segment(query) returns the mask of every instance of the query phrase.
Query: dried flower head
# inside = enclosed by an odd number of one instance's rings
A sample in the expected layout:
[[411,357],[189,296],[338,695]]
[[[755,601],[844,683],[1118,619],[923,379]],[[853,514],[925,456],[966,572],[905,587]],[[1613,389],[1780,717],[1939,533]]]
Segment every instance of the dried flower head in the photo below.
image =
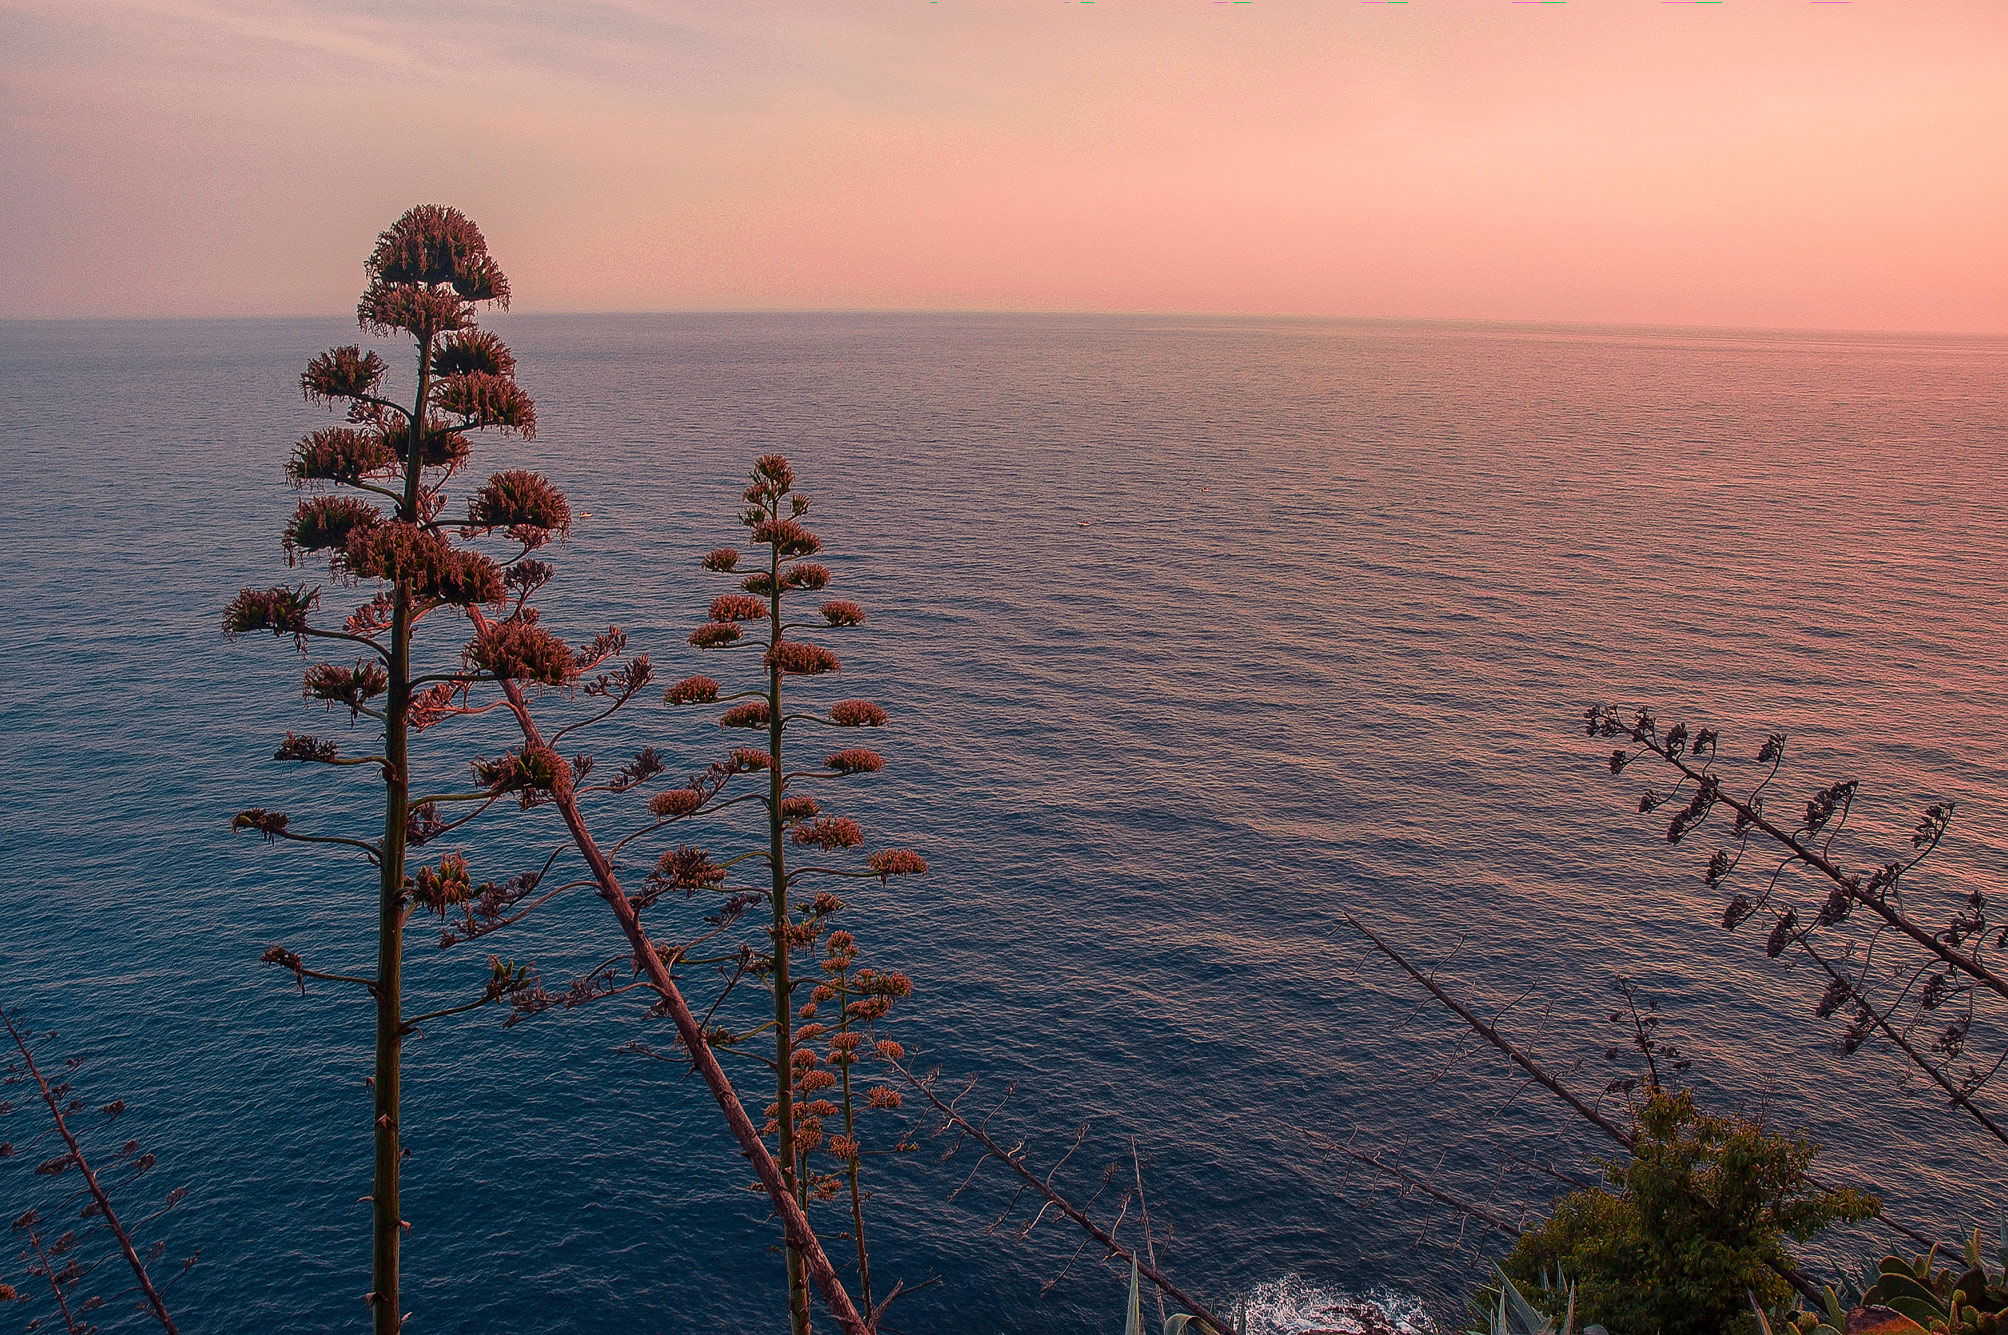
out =
[[709,608],[709,617],[712,622],[740,622],[765,618],[770,608],[764,600],[743,594],[726,594],[714,599]]
[[422,432],[419,439],[418,460],[423,467],[458,469],[472,454],[472,445],[460,429],[436,427]]
[[484,372],[471,372],[448,377],[441,382],[434,401],[442,411],[456,414],[464,419],[463,427],[490,428],[529,439],[536,434],[536,416],[534,402],[511,378]]
[[674,888],[687,889],[699,889],[720,884],[726,879],[726,869],[711,862],[704,850],[698,847],[685,845],[665,853],[659,861],[654,875],[660,881]]
[[808,562],[798,562],[783,573],[781,581],[783,587],[817,592],[827,586],[831,577],[829,570],[820,564]]
[[1765,949],[1768,958],[1776,958],[1793,940],[1797,939],[1795,911],[1788,909],[1779,916],[1767,940]]
[[707,554],[700,562],[701,568],[715,572],[730,572],[735,570],[740,554],[733,548],[718,548]]
[[862,748],[846,748],[826,757],[825,766],[841,774],[860,774],[877,772],[883,769],[884,761],[876,752]]
[[300,440],[286,466],[287,477],[299,486],[316,480],[352,484],[365,478],[395,468],[398,454],[379,432],[361,430],[351,427],[332,427],[312,433]]
[[526,597],[549,582],[555,575],[555,568],[544,562],[532,559],[524,559],[512,563],[504,573],[505,587],[513,593]]
[[273,812],[260,808],[252,808],[238,813],[232,817],[231,830],[256,830],[269,842],[285,834],[290,818],[285,813]]
[[353,715],[360,713],[370,700],[384,693],[389,688],[389,673],[379,661],[366,660],[349,667],[332,664],[320,664],[309,669],[303,676],[303,694],[306,698],[347,706]]
[[899,1092],[886,1086],[875,1086],[870,1090],[867,1100],[868,1106],[877,1109],[896,1109],[902,1106],[903,1098]]
[[782,558],[789,559],[813,555],[820,550],[820,539],[793,519],[776,519],[766,518],[752,526],[751,541],[771,545]]
[[855,980],[855,985],[859,991],[879,996],[901,998],[912,995],[913,987],[910,977],[902,972],[865,970],[859,972]]
[[513,619],[487,625],[466,646],[465,655],[469,664],[496,677],[559,686],[567,684],[577,672],[572,650],[564,642],[532,621]]
[[803,642],[783,641],[772,646],[763,657],[764,663],[771,668],[777,667],[784,673],[795,675],[816,675],[840,671],[840,664],[834,654],[824,648]]
[[310,736],[297,735],[289,731],[274,754],[274,760],[328,763],[339,759],[339,747],[337,743],[323,740]]
[[771,712],[766,700],[754,700],[732,707],[721,716],[719,721],[720,727],[761,728],[769,727]]
[[477,552],[454,551],[442,567],[416,589],[421,596],[454,606],[467,607],[485,604],[500,604],[506,596],[505,576],[501,567],[491,559]]
[[384,336],[405,332],[422,341],[435,339],[441,334],[466,328],[471,323],[471,314],[465,301],[455,292],[399,283],[374,283],[366,290],[358,306],[358,321],[371,333]]
[[667,689],[664,696],[666,702],[672,704],[713,703],[718,699],[722,687],[717,681],[705,676],[692,676],[679,681]]
[[495,758],[472,762],[471,768],[476,780],[484,786],[498,793],[521,792],[528,794],[547,792],[556,784],[558,777],[567,767],[562,757],[549,747],[526,747]]
[[511,470],[495,474],[469,498],[467,529],[483,533],[504,528],[519,540],[534,539],[525,545],[537,545],[551,537],[565,535],[572,525],[572,512],[564,495],[545,476],[529,470]]
[[716,648],[738,643],[744,632],[736,622],[710,622],[700,626],[689,635],[688,642],[697,648]]
[[909,849],[890,849],[872,854],[867,860],[867,865],[884,880],[897,875],[919,875],[928,872],[928,865],[922,857]]
[[319,592],[303,586],[278,586],[263,590],[243,589],[225,609],[222,627],[224,635],[230,638],[267,629],[276,636],[301,635],[308,627],[307,613],[317,604]]
[[734,749],[730,754],[730,763],[738,772],[753,772],[769,770],[773,764],[772,756],[765,750],[753,748]]
[[819,805],[813,798],[805,796],[786,796],[781,800],[780,815],[784,822],[794,822],[815,817],[820,811]]
[[674,818],[692,814],[704,804],[704,793],[692,788],[675,788],[657,794],[650,800],[649,807],[651,814],[661,818]]
[[328,495],[309,497],[301,502],[284,531],[283,540],[290,558],[296,559],[298,553],[343,548],[353,534],[386,523],[385,514],[375,505],[355,497]]
[[373,351],[365,351],[355,344],[327,350],[314,358],[301,376],[302,391],[307,400],[329,403],[339,400],[354,400],[372,394],[389,369],[383,358]]
[[823,604],[818,611],[828,625],[840,627],[857,626],[865,621],[865,612],[857,603],[841,600],[833,600]]
[[863,843],[863,834],[857,822],[848,818],[830,817],[797,827],[791,834],[792,843],[803,846],[814,846],[829,850],[856,847]]
[[484,238],[478,227],[456,208],[421,204],[410,209],[380,235],[366,266],[373,279],[383,283],[427,285],[451,284],[459,296],[471,301],[492,301],[507,307],[510,289],[488,251]]
[[[425,527],[400,520],[384,520],[379,513],[378,522],[354,524],[346,530],[337,564],[342,572],[356,579],[427,582],[450,566],[456,554],[447,539]],[[340,501],[348,498],[326,497],[315,500]]]
[[882,727],[887,721],[886,712],[876,704],[862,700],[844,700],[832,705],[829,712],[830,721],[838,727]]
[[784,493],[794,486],[795,476],[791,466],[784,456],[769,454],[760,456],[754,461],[753,470],[755,477],[773,484],[778,493]]
[[514,376],[517,363],[511,350],[492,333],[477,329],[467,329],[445,339],[433,350],[431,368],[434,375],[444,377],[476,373],[483,373],[507,378]]

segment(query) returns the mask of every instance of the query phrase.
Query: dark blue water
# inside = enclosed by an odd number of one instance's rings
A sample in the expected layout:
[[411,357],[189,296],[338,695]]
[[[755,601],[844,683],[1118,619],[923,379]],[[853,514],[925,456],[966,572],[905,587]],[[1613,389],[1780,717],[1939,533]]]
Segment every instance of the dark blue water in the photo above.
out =
[[[548,602],[572,633],[618,622],[674,676],[709,666],[682,639],[718,586],[694,557],[729,539],[743,468],[763,450],[795,458],[840,583],[874,618],[845,641],[841,690],[888,706],[887,771],[846,798],[877,841],[923,850],[934,874],[861,896],[856,925],[875,961],[918,980],[897,1029],[922,1064],[967,1077],[1047,1162],[1093,1122],[1063,1181],[1114,1215],[1137,1142],[1161,1259],[1221,1306],[1290,1277],[1323,1294],[1389,1285],[1439,1301],[1481,1277],[1485,1242],[1320,1145],[1320,1136],[1402,1151],[1474,1193],[1538,1201],[1551,1184],[1501,1156],[1594,1152],[1486,1056],[1469,1054],[1339,927],[1351,905],[1497,1005],[1518,997],[1522,1034],[1599,1087],[1610,977],[1630,974],[1659,996],[1709,1093],[1801,1123],[1831,1147],[1829,1175],[1879,1184],[1914,1222],[1944,1224],[2007,1196],[2008,1178],[1873,1052],[1841,1065],[1808,1015],[1817,988],[1721,930],[1693,848],[1668,850],[1574,724],[1590,701],[1643,702],[1723,727],[1740,752],[1773,727],[1793,733],[1794,791],[1859,774],[1868,851],[1905,834],[1921,800],[1957,798],[1961,819],[1930,885],[1949,899],[2004,865],[2007,343],[1993,341],[1095,318],[741,316],[505,320],[545,426],[536,442],[484,446],[476,467],[541,467],[586,511]],[[368,795],[266,760],[285,730],[340,731],[301,701],[288,645],[220,640],[216,617],[235,588],[285,578],[276,534],[293,501],[279,470],[297,435],[326,421],[294,387],[305,358],[352,332],[331,322],[0,324],[0,672],[0,996],[83,1055],[88,1093],[116,1098],[189,1201],[150,1231],[205,1258],[176,1292],[194,1332],[353,1328],[367,1287],[367,1018],[361,1002],[320,987],[303,999],[256,957],[282,941],[333,967],[365,965],[374,889],[346,862],[229,836],[229,813],[259,803],[332,828]],[[778,1330],[771,1233],[701,1087],[618,1046],[661,1029],[616,1000],[506,1029],[490,1014],[430,1028],[408,1057],[408,1300],[415,1332]],[[1068,1332],[1115,1328],[1123,1286],[1059,1224],[991,1226],[1010,1191],[945,1151],[914,1118],[922,1149],[881,1167],[877,1272],[919,1287],[896,1308],[907,1331]],[[492,943],[559,980],[620,952],[601,908],[581,898]],[[717,731],[649,703],[606,741],[662,744],[682,769],[716,753]],[[508,872],[550,833],[537,812],[475,847],[478,873]],[[414,988],[446,1001],[481,971],[467,952],[416,952]],[[440,739],[442,777],[470,752]]]

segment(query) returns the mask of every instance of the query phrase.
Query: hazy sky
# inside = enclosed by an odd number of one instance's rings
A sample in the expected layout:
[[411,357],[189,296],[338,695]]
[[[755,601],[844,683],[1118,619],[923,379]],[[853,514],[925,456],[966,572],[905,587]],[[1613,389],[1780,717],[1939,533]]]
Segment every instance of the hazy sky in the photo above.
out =
[[327,313],[352,307],[371,237],[410,202],[451,202],[477,218],[529,310],[888,308],[1163,310],[2008,332],[2008,0],[1726,0],[1722,3],[1290,0],[710,0],[0,0],[0,316]]

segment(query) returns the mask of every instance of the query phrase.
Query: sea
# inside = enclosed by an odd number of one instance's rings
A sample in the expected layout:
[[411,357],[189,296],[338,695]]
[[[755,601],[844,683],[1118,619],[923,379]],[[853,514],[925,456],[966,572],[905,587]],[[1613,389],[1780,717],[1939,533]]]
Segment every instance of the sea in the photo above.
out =
[[[1957,803],[1945,845],[1910,877],[1909,902],[1934,919],[2002,883],[2008,829],[2008,339],[1831,333],[1127,316],[788,313],[498,316],[540,412],[536,438],[478,441],[469,476],[528,466],[561,484],[579,515],[545,597],[546,623],[578,640],[619,625],[665,680],[750,667],[685,642],[727,580],[697,560],[738,537],[738,496],[755,455],[791,458],[840,595],[869,619],[828,637],[843,672],[801,684],[804,704],[867,697],[887,709],[884,772],[823,790],[877,845],[918,849],[927,877],[843,884],[864,961],[915,980],[885,1030],[1008,1149],[1204,1301],[1264,1335],[1354,1328],[1362,1301],[1409,1330],[1452,1321],[1507,1240],[1393,1174],[1516,1216],[1595,1176],[1610,1147],[1447,1016],[1346,926],[1353,914],[1593,1099],[1630,1074],[1617,983],[1631,982],[1704,1100],[1811,1136],[1825,1178],[1880,1190],[1893,1217],[1946,1236],[2008,1210],[2008,1163],[1882,1050],[1840,1056],[1813,977],[1721,923],[1725,897],[1770,873],[1757,854],[1722,888],[1702,876],[1722,826],[1669,845],[1644,764],[1613,777],[1582,715],[1602,703],[1716,730],[1733,784],[1771,733],[1788,735],[1773,811],[1848,777],[1862,787],[1835,853],[1862,867],[1905,853],[1924,804]],[[333,419],[297,388],[307,358],[358,333],[333,319],[0,323],[0,1001],[74,1083],[87,1151],[137,1139],[155,1166],[114,1194],[174,1280],[184,1332],[361,1330],[368,1273],[370,1007],[354,991],[259,964],[277,943],[336,973],[369,968],[374,877],[348,853],[231,833],[232,812],[265,806],[313,833],[368,832],[369,776],[274,762],[289,730],[367,750],[367,731],[303,699],[291,641],[221,636],[220,611],[239,587],[314,582],[335,615],[357,596],[281,551],[293,442]],[[407,1052],[406,1292],[412,1335],[784,1330],[776,1231],[701,1084],[664,1055],[668,1026],[628,993],[521,1019],[493,1007],[425,1024]],[[888,1331],[1039,1335],[1120,1330],[1129,1273],[911,1099],[867,1123],[868,1241]],[[447,950],[413,930],[410,1009],[449,1007],[479,991],[491,955],[535,966],[554,993],[623,956],[605,906],[576,888],[504,933]],[[569,741],[610,768],[644,744],[684,776],[735,744],[707,711],[676,711],[650,695]],[[422,851],[464,850],[479,879],[526,871],[561,841],[548,809],[503,809]],[[0,1210],[61,1197],[33,1106],[10,1089]],[[484,718],[424,733],[420,767],[450,792],[507,740]],[[734,809],[679,835],[726,857],[754,839]],[[93,1274],[106,1331],[145,1330],[111,1268]],[[1873,1226],[1827,1241],[1820,1265],[1880,1249]],[[696,936],[704,905],[664,904],[660,932]],[[609,832],[641,824],[632,795],[594,807]],[[742,982],[718,1014],[750,1026],[762,1000]],[[460,631],[434,622],[425,652],[450,665]],[[638,879],[666,845],[651,836],[623,861]],[[709,963],[688,974],[701,1005],[723,987]],[[549,694],[550,718],[582,717],[593,701]],[[1779,893],[1817,904],[1819,887],[1787,875]],[[843,1257],[843,1210],[817,1207]],[[0,1278],[24,1283],[10,1233]]]

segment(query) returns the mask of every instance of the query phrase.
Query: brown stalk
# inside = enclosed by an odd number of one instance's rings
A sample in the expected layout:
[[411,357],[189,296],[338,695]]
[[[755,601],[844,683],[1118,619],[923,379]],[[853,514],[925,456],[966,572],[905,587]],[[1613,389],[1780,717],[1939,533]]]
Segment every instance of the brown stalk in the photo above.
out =
[[[1758,809],[1718,789],[1716,799],[1737,814],[1739,821],[1768,835],[1801,863],[1821,873],[1854,902],[1867,908],[1896,930],[1944,962],[1965,973],[2001,997],[2008,998],[2008,979],[1981,960],[1977,952],[1966,953],[1944,943],[1937,935],[1913,922],[1907,914],[1886,902],[1884,896],[1867,894],[1858,878],[1849,876],[1824,854],[1806,845],[1794,834],[1765,818]],[[1661,741],[1637,728],[1628,734],[1695,783],[1706,783],[1713,777],[1670,751]]]
[[1191,1314],[1213,1329],[1216,1335],[1231,1335],[1235,1325],[1219,1317],[1177,1285],[1145,1257],[1120,1244],[1110,1231],[1104,1229],[1054,1190],[1048,1182],[1024,1164],[1022,1152],[1009,1150],[996,1141],[983,1126],[969,1121],[953,1105],[939,1097],[929,1080],[920,1079],[900,1061],[888,1059],[888,1063],[959,1132],[977,1143],[988,1155],[1006,1166],[1054,1208],[1101,1244],[1108,1255],[1134,1264],[1140,1274]]
[[[823,1248],[789,1182],[752,1121],[670,971],[580,811],[568,766],[558,765],[551,797],[592,875],[602,898],[614,913],[639,968],[668,1011],[687,1052],[782,1221],[785,1234],[845,1335],[873,1335],[873,1326],[858,1311]],[[545,746],[520,682],[506,677],[499,683],[530,749]],[[478,629],[489,624],[477,608],[469,612]]]
[[[38,1091],[59,1134],[68,1148],[72,1161],[79,1170],[96,1205],[118,1245],[144,1297],[148,1313],[171,1335],[178,1335],[178,1330],[136,1250],[130,1236],[84,1155],[82,1147],[71,1130],[58,1100],[34,1059],[26,1039],[4,1008],[0,1008],[0,1019],[38,1086]],[[67,1304],[63,1303],[65,1319],[69,1320]]]
[[[1379,951],[1429,991],[1432,996],[1458,1016],[1467,1026],[1501,1051],[1532,1078],[1629,1151],[1636,1147],[1637,1137],[1583,1101],[1546,1070],[1500,1034],[1495,1027],[1484,1022],[1364,924],[1348,913],[1341,915],[1354,930],[1368,939]],[[1821,1291],[1794,1268],[1773,1264],[1771,1268],[1816,1308],[1825,1300]]]

